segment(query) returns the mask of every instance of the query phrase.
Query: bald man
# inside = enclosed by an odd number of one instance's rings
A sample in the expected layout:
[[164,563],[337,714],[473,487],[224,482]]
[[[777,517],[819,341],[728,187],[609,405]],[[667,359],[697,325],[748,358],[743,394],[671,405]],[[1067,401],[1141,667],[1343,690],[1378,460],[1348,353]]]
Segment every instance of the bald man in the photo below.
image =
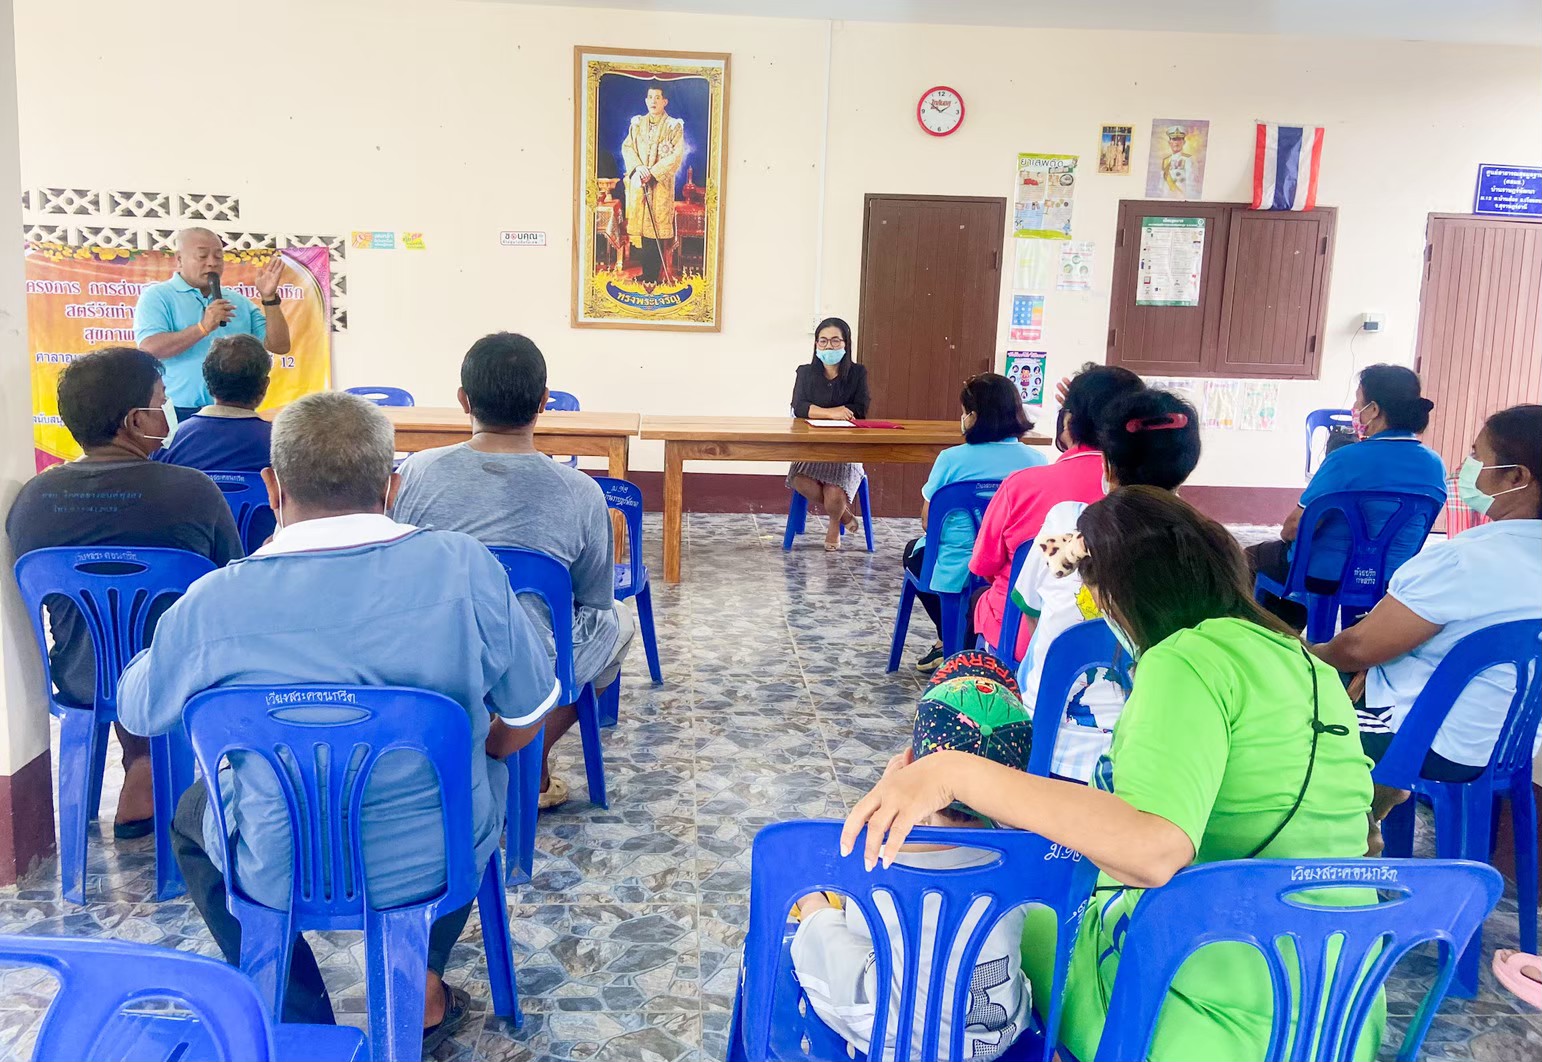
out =
[[220,298],[212,298],[210,275],[221,276],[224,268],[223,240],[209,228],[187,228],[177,233],[176,272],[170,279],[147,287],[141,294],[135,313],[136,346],[162,362],[165,390],[180,419],[213,403],[201,369],[214,337],[246,333],[256,337],[272,355],[290,351],[290,334],[277,293],[284,263],[277,255],[259,271],[254,284],[261,298],[261,310],[237,291],[223,291]]

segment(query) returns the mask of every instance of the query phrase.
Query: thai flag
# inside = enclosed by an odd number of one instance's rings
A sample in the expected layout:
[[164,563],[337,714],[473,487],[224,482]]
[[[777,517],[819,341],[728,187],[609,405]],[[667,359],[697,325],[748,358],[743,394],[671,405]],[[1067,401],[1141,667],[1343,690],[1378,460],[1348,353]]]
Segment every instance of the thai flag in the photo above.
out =
[[1312,210],[1315,206],[1324,131],[1322,127],[1285,126],[1259,122],[1256,126],[1255,167],[1251,208],[1255,210]]

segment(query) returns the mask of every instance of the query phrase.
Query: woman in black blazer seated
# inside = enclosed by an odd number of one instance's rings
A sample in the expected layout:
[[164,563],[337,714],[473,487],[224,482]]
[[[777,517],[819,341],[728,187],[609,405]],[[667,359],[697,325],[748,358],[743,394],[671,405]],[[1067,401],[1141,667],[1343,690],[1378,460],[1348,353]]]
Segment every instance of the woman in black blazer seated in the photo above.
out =
[[[856,420],[866,418],[870,402],[866,367],[852,360],[850,326],[840,318],[826,318],[816,327],[814,354],[808,363],[798,366],[791,406],[794,417],[818,420]],[[824,549],[833,553],[839,548],[841,524],[855,529],[859,522],[851,507],[865,474],[862,464],[835,462],[794,462],[787,476],[788,486],[807,498],[811,508],[821,505],[829,518]]]

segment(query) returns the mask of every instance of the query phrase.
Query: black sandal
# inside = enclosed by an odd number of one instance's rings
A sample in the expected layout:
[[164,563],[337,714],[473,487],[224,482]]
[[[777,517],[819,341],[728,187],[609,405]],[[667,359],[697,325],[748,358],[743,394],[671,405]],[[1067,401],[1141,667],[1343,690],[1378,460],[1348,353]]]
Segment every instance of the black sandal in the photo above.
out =
[[150,835],[154,830],[154,816],[147,818],[114,824],[113,831],[115,840],[131,840],[140,838]]
[[422,1051],[425,1056],[431,1053],[462,1026],[469,1013],[469,995],[463,990],[441,982],[445,999],[445,1009],[443,1018],[436,1025],[424,1027]]

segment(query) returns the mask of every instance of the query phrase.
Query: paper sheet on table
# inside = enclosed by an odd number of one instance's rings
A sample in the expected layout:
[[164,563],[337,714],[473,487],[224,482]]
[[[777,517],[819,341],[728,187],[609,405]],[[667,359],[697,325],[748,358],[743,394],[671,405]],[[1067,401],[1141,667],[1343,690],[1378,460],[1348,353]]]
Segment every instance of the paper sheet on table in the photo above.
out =
[[806,422],[810,425],[816,427],[850,427],[849,422],[840,420],[823,420],[810,418],[806,418]]

